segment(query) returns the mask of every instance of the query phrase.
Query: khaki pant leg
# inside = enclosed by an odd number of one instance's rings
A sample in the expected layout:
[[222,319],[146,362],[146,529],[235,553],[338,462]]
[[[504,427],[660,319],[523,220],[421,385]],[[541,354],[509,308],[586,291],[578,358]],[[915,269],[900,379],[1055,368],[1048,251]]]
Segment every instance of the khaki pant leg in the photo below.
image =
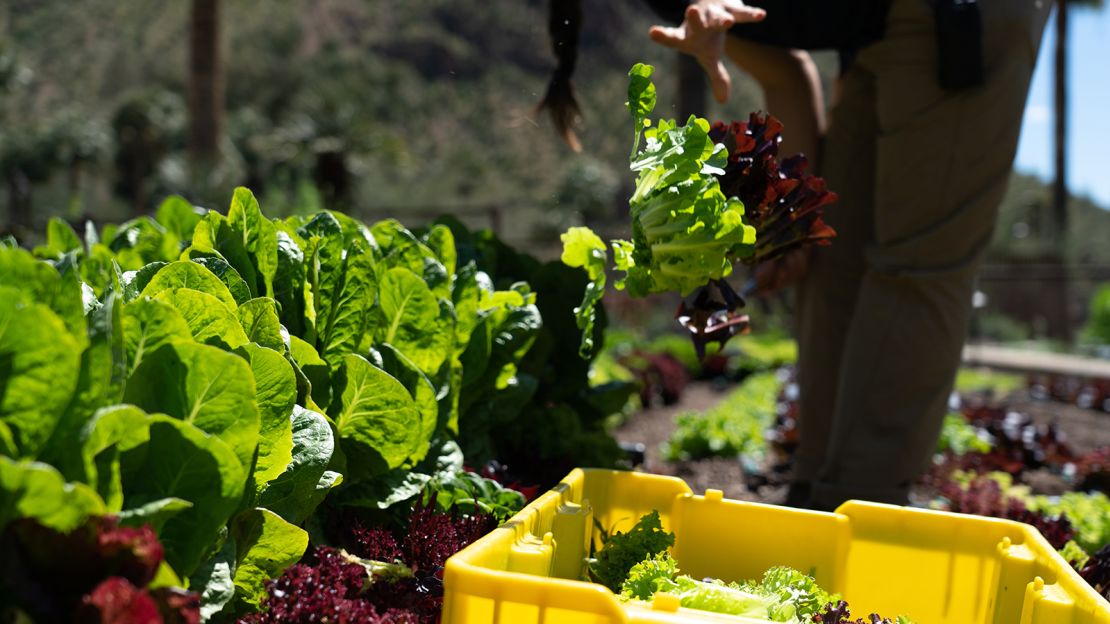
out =
[[874,76],[856,65],[839,80],[837,102],[830,114],[831,121],[824,145],[824,152],[836,157],[823,159],[819,173],[839,196],[838,202],[826,210],[825,219],[838,233],[831,246],[813,249],[809,271],[797,289],[796,335],[799,348],[799,446],[795,454],[794,482],[812,482],[824,463],[832,422],[844,343],[855,308],[861,282],[866,268],[864,249],[873,239],[873,217],[877,124]]
[[[983,14],[986,85],[972,90],[948,93],[937,85],[935,26],[927,0],[894,0],[883,40],[862,51],[856,62],[875,77],[877,128],[873,240],[865,252],[866,265],[844,344],[826,458],[814,487],[814,503],[829,508],[851,497],[904,504],[910,484],[923,471],[935,447],[968,324],[975,271],[992,234],[999,203],[1009,177],[1045,10],[1028,0],[987,0],[979,3]],[[824,157],[830,161],[847,156],[830,152]]]

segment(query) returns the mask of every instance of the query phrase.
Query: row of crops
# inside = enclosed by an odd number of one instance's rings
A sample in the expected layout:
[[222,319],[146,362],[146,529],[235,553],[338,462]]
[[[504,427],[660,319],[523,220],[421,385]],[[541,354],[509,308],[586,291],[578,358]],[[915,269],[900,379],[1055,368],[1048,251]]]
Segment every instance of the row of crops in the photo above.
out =
[[[1066,423],[1037,419],[1006,400],[1025,384],[1021,377],[968,370],[960,372],[956,384],[961,396],[943,422],[932,465],[913,490],[914,503],[941,510],[1014,520],[1035,526],[1094,589],[1110,601],[1110,446],[1097,446],[1080,453],[1068,439]],[[713,457],[738,458],[737,475],[743,474],[749,490],[757,496],[786,484],[798,441],[798,410],[796,382],[790,366],[749,375],[713,408],[702,411],[684,411],[675,416],[675,427],[660,453],[667,462],[690,462]],[[1032,393],[1036,393],[1036,379],[1031,379]]]
[[196,209],[179,197],[166,200],[154,216],[78,233],[60,220],[49,223],[45,244],[28,252],[9,240],[0,249],[0,446],[1,605],[39,621],[134,621],[140,611],[168,621],[276,621],[314,614],[347,613],[348,621],[433,621],[438,617],[443,560],[521,507],[526,497],[509,486],[505,465],[525,484],[551,483],[576,464],[610,465],[620,451],[602,427],[607,417],[624,406],[634,386],[620,381],[591,387],[572,310],[582,296],[586,276],[559,263],[544,264],[508,248],[488,232],[472,232],[450,219],[413,232],[392,219],[368,225],[333,211],[282,220],[266,219],[250,190],[237,189],[227,214]]

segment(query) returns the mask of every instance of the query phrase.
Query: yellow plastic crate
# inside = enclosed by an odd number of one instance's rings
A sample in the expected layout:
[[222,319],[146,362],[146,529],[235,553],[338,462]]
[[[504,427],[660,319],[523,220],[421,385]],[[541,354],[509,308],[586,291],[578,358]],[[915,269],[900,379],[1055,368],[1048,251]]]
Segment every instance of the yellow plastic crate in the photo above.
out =
[[444,624],[589,624],[763,621],[680,608],[670,596],[658,595],[652,603],[622,602],[604,586],[580,581],[595,521],[612,530],[626,531],[644,514],[658,509],[664,527],[677,536],[672,552],[684,574],[730,581],[760,577],[767,568],[781,564],[814,574],[822,588],[843,594],[856,618],[875,611],[890,617],[903,613],[921,624],[1110,624],[1110,605],[1082,580],[1035,529],[1019,522],[853,501],[849,501],[830,514],[724,499],[720,491],[708,490],[704,496],[694,496],[685,482],[676,478],[619,471],[575,469],[563,482],[537,499],[509,521],[446,561]]

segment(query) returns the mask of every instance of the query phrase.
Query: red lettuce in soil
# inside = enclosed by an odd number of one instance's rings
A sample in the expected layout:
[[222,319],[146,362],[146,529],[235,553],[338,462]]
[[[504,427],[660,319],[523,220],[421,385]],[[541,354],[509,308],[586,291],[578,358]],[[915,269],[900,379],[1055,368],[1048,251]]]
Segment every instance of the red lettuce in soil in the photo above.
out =
[[366,568],[345,558],[339,551],[328,547],[317,547],[305,560],[288,568],[281,577],[269,583],[269,596],[263,603],[260,611],[241,618],[240,623],[251,624],[326,622],[330,624],[343,624],[391,622],[418,622],[413,615],[378,610],[363,594],[368,581]]
[[1101,447],[1085,454],[1076,460],[1076,479],[1079,484],[1079,489],[1085,491],[1100,491],[1110,495],[1110,447]]
[[163,548],[150,527],[121,527],[114,517],[91,517],[81,526],[67,534],[45,527],[30,519],[18,520],[9,524],[0,538],[0,603],[15,604],[39,621],[67,621],[74,618],[84,622],[148,621],[157,622],[199,622],[199,597],[190,593],[146,589],[163,560]]
[[1090,556],[1085,565],[1078,570],[1081,577],[1085,580],[1101,595],[1110,601],[1110,544],[1108,544]]
[[1029,524],[1038,529],[1055,549],[1060,549],[1075,536],[1070,521],[1064,516],[1050,517],[1038,512],[1029,510],[1021,500],[1006,495],[997,481],[981,476],[975,478],[965,487],[953,481],[948,481],[938,484],[937,489],[939,494],[948,500],[949,511],[1013,520]]
[[162,588],[152,591],[137,587],[124,577],[110,577],[98,585],[88,594],[83,597],[73,619],[76,624],[198,624],[200,620],[199,610],[200,600],[197,594],[166,588]]
[[400,562],[411,571],[411,576],[392,579],[376,577],[371,579],[365,567],[338,550],[323,546],[316,547],[299,563],[287,569],[283,575],[269,584],[269,593],[260,611],[240,619],[243,624],[265,624],[281,622],[387,622],[403,624],[430,624],[437,621],[442,608],[443,587],[442,580],[443,565],[450,556],[494,528],[496,521],[492,516],[480,514],[465,516],[454,510],[446,512],[437,511],[434,497],[427,503],[417,502],[410,513],[405,533],[399,537],[384,527],[365,527],[358,520],[350,522],[346,539],[351,545],[351,553],[359,558],[388,563]]
[[946,482],[954,471],[965,471],[980,474],[991,472],[1005,472],[1019,478],[1026,470],[1047,468],[1059,473],[1064,471],[1067,465],[1076,461],[1077,457],[1068,444],[1063,433],[1057,424],[1037,424],[1029,415],[1001,407],[981,405],[966,408],[962,411],[969,423],[987,434],[992,441],[991,450],[986,453],[970,452],[960,455],[949,452],[944,453],[942,461],[933,466],[925,477],[926,484],[935,485]]

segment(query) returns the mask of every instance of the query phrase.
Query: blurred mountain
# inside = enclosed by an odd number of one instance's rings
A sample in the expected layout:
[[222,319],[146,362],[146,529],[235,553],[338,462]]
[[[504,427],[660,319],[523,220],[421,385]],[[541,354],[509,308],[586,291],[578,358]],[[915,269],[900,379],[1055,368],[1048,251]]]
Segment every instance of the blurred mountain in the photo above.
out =
[[[627,69],[638,60],[657,64],[661,114],[673,114],[674,55],[650,42],[646,34],[655,17],[639,0],[586,0],[576,82],[583,113],[583,154],[574,154],[557,139],[546,117],[532,114],[554,65],[547,30],[547,2],[538,0],[491,3],[481,0],[223,0],[221,11],[225,63],[227,116],[224,169],[199,181],[187,173],[181,124],[159,129],[165,154],[141,149],[127,161],[135,172],[138,158],[156,161],[142,194],[154,198],[171,191],[182,192],[195,202],[222,201],[228,184],[248,183],[282,210],[298,210],[298,202],[321,201],[366,214],[497,203],[511,220],[515,207],[540,209],[544,219],[575,220],[578,201],[559,211],[567,190],[610,194],[600,202],[611,205],[631,182],[626,165],[632,127],[624,107]],[[141,108],[143,129],[164,111],[169,100],[185,101],[188,1],[148,3],[136,0],[11,0],[0,11],[0,36],[33,75],[25,87],[0,97],[0,126],[46,127],[63,112],[112,125],[122,107]],[[82,189],[81,211],[94,213],[129,191],[120,187],[119,157],[104,160]],[[741,79],[739,95],[724,113],[739,119],[761,104],[754,85]],[[75,201],[56,184],[36,196],[36,208]],[[583,168],[605,184],[582,188]],[[137,133],[133,126],[117,127],[117,134]],[[158,115],[146,109],[155,98]]]

